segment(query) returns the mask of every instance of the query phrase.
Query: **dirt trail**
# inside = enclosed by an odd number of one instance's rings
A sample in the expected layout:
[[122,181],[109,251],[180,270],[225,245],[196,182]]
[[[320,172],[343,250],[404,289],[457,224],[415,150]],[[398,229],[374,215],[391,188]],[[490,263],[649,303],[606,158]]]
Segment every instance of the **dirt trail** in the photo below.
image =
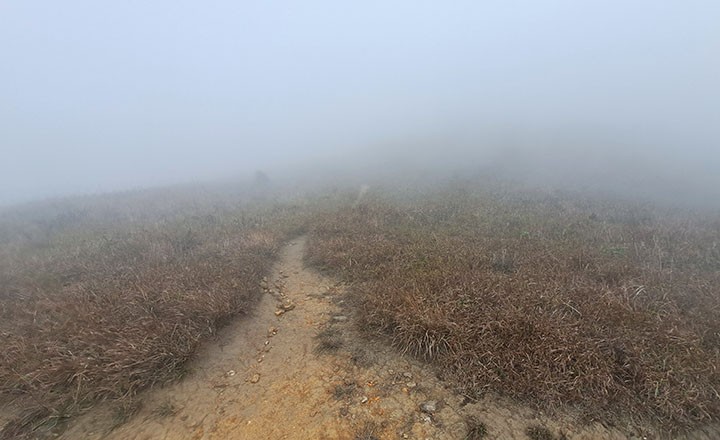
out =
[[266,286],[266,293],[253,314],[226,327],[215,341],[207,344],[190,365],[188,376],[172,385],[147,391],[141,409],[114,430],[110,408],[93,410],[72,423],[61,437],[67,439],[419,439],[464,439],[480,432],[473,419],[486,424],[487,438],[526,439],[527,426],[542,425],[557,435],[562,432],[572,439],[628,438],[618,430],[610,430],[599,424],[579,428],[572,420],[551,420],[534,411],[492,399],[472,403],[443,386],[430,369],[380,343],[368,342],[358,336],[350,318],[342,312],[344,286],[302,266],[305,238],[298,238],[285,248]]

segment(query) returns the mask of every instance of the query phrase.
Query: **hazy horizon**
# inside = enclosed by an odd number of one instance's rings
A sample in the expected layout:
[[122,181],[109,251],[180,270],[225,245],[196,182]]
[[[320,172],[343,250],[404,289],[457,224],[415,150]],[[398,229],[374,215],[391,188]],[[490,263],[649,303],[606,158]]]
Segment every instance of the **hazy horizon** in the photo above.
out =
[[719,2],[528,2],[367,2],[343,5],[329,1],[252,3],[226,1],[125,3],[8,1],[0,4],[0,142],[0,205],[48,197],[249,176],[259,168],[271,175],[370,174],[385,167],[387,172],[448,171],[494,166],[516,176],[568,185],[656,190],[674,197],[714,201],[720,185],[720,8]]

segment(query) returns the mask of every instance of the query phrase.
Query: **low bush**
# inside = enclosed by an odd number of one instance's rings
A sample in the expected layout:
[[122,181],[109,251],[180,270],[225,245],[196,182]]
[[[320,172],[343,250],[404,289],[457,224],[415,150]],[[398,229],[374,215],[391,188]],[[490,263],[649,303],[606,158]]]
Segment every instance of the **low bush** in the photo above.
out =
[[[270,268],[280,244],[301,223],[292,221],[289,208],[271,203],[248,207],[214,199],[181,199],[173,206],[166,193],[150,197],[144,193],[106,196],[95,199],[73,199],[8,210],[0,215],[0,336],[4,342],[0,358],[0,399],[15,409],[0,433],[2,439],[25,435],[40,427],[45,430],[103,400],[131,401],[140,390],[175,379],[182,374],[184,365],[204,340],[232,317],[249,311],[259,296],[258,284]],[[108,204],[108,197],[123,203]],[[153,213],[153,202],[161,206]]]
[[480,395],[490,390],[546,409],[579,407],[589,418],[631,418],[675,430],[720,420],[720,291],[720,221],[715,215],[680,213],[665,208],[494,185],[478,189],[470,185],[405,196],[389,193],[370,197],[356,207],[345,206],[314,220],[307,258],[311,264],[335,272],[353,282],[352,298],[356,303],[361,327],[371,334],[387,335],[400,350],[431,361],[468,393]]

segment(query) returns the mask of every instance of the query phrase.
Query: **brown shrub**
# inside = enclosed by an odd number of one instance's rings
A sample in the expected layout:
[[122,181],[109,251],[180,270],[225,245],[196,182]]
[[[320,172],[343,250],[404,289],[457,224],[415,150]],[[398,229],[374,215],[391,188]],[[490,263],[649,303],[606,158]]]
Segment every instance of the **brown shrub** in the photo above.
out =
[[312,228],[307,259],[311,264],[337,272],[353,282],[362,327],[372,333],[388,335],[399,349],[436,363],[467,392],[481,394],[490,390],[547,408],[566,406],[583,409],[588,416],[611,418],[628,414],[673,430],[720,420],[720,377],[716,367],[720,364],[720,253],[718,220],[624,203],[494,188],[473,191],[451,189],[406,200],[395,196],[367,200],[357,209],[344,207],[316,219]]
[[[48,213],[6,212],[0,218],[3,245],[0,255],[0,334],[4,344],[0,357],[0,400],[12,402],[18,413],[0,430],[0,438],[15,438],[42,426],[47,428],[88,408],[97,401],[109,399],[132,402],[139,390],[177,378],[202,341],[231,317],[248,311],[259,296],[258,284],[269,269],[281,241],[292,232],[295,222],[282,223],[286,213],[279,207],[245,209],[196,207],[179,202],[174,211],[167,207],[155,216],[147,213],[148,207],[127,195],[125,209],[106,208],[104,199],[82,203],[91,220],[72,217],[74,222],[47,223]],[[63,211],[51,205],[46,211]],[[276,220],[267,222],[270,213]]]

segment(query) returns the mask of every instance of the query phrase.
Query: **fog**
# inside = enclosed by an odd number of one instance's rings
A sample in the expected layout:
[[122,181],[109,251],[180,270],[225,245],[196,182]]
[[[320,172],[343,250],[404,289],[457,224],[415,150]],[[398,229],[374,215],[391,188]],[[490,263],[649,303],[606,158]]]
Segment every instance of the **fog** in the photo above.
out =
[[178,1],[128,2],[6,0],[0,5],[0,205],[66,194],[102,192],[176,183],[241,178],[261,169],[272,177],[371,175],[375,173],[435,173],[489,169],[532,182],[582,189],[594,188],[718,204],[720,179],[720,3],[716,1],[500,1],[292,2]]

